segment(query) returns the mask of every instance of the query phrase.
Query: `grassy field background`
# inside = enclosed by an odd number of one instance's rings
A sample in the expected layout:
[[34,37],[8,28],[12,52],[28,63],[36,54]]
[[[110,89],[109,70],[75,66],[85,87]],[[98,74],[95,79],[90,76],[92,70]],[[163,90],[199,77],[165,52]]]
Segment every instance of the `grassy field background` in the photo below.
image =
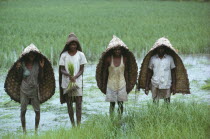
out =
[[[210,3],[206,2],[163,1],[113,0],[62,0],[58,1],[54,0],[0,0],[0,66],[1,70],[0,74],[6,73],[8,69],[19,56],[22,50],[32,42],[56,65],[58,61],[60,52],[63,48],[69,33],[74,32],[79,38],[88,61],[97,62],[100,56],[112,38],[113,34],[122,39],[134,53],[136,57],[144,56],[157,39],[164,36],[168,38],[179,53],[187,54],[210,53]],[[172,102],[170,106],[160,104],[159,106],[153,105],[151,101],[147,105],[145,104],[127,111],[121,120],[116,118],[111,122],[108,115],[95,114],[89,115],[87,120],[79,128],[63,129],[44,132],[39,133],[39,136],[29,134],[25,136],[10,132],[6,135],[1,136],[0,138],[71,138],[142,138],[202,138],[209,138],[210,122],[210,114],[209,105],[202,102],[203,98],[197,102]],[[190,90],[195,94],[202,93],[199,89],[201,85],[199,84],[200,78],[196,77],[191,83],[196,90]],[[189,75],[193,74],[200,77],[203,69],[200,69],[201,73],[193,72]],[[89,89],[94,88],[90,85]],[[91,85],[95,85],[94,81]],[[53,105],[49,104],[50,108]],[[188,65],[189,67],[195,65]],[[95,77],[91,75],[91,78]]]
[[67,37],[70,32],[74,32],[78,37],[82,45],[84,53],[89,61],[98,61],[99,57],[106,47],[114,34],[123,40],[134,53],[138,57],[143,56],[151,47],[157,39],[164,36],[168,38],[176,49],[178,49],[179,53],[188,53],[192,54],[199,53],[210,53],[210,3],[206,2],[187,2],[165,1],[116,1],[106,0],[108,1],[84,0],[77,1],[69,0],[62,0],[58,1],[54,0],[16,0],[12,1],[8,0],[0,0],[0,7],[0,68],[10,67],[14,61],[18,58],[22,50],[31,43],[33,43],[56,65],[59,58],[59,55],[65,44]]
[[166,138],[175,139],[184,139],[182,138],[191,139],[196,139],[200,138],[205,139],[209,138],[210,134],[209,133],[210,123],[209,112],[209,105],[205,104],[201,104],[194,102],[190,102],[188,103],[176,101],[169,105],[162,104],[155,105],[149,102],[141,107],[130,109],[127,113],[122,119],[118,119],[117,116],[111,120],[108,115],[104,115],[96,114],[98,115],[93,115],[85,122],[79,128],[75,128],[67,129],[62,128],[58,130],[51,130],[43,133],[38,136],[36,135],[16,135],[11,133],[3,136],[3,138],[7,138],[14,139],[18,138],[25,139],[29,138],[31,139],[35,139],[39,138],[44,139],[70,138],[79,139],[113,139],[117,138],[124,139],[137,139],[141,138],[146,139],[168,139]]

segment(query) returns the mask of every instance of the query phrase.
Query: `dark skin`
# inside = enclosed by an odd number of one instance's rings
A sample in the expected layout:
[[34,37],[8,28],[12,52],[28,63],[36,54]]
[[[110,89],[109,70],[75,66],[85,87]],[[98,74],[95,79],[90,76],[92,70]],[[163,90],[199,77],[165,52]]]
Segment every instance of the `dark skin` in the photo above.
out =
[[[34,62],[34,61],[36,57],[36,55],[34,53],[30,52],[27,56],[27,60],[25,62],[26,69],[27,67],[30,71],[32,69]],[[26,111],[27,110],[21,112],[21,120],[23,131],[25,134],[26,132],[26,124],[25,117]],[[35,132],[37,132],[39,124],[40,118],[40,111],[35,111],[36,116],[35,117]],[[44,63],[44,59],[43,59],[39,61],[40,69],[41,67],[40,73],[41,71],[41,77],[43,77],[43,71]],[[21,67],[21,63],[19,61],[16,66],[16,68],[20,68]]]
[[[149,85],[153,74],[153,70],[152,70],[148,68],[147,78],[146,81],[145,94],[148,95],[149,89]],[[174,95],[176,91],[175,82],[176,84],[175,79],[176,75],[175,70],[175,68],[174,68],[172,69],[171,70],[172,82],[171,91]],[[157,52],[158,56],[160,59],[164,58],[164,56],[166,53],[165,46],[160,46],[162,47],[157,48]],[[165,102],[170,103],[170,98],[163,99],[165,100]]]
[[[113,62],[114,66],[118,67],[119,65],[120,67],[121,61],[122,51],[120,47],[116,47],[115,49],[114,47],[113,54]],[[122,115],[123,111],[123,102],[121,101],[116,102],[118,103],[118,114],[121,115]],[[110,115],[113,115],[114,110],[115,106],[115,102],[110,102],[110,108],[109,112],[110,110]],[[107,57],[105,63],[107,68],[111,65],[111,57],[109,57],[111,56]],[[126,57],[123,57],[123,62],[125,65],[126,61]],[[104,69],[107,70],[108,70],[108,69]]]
[[[65,70],[65,66],[61,66],[61,73],[65,75],[66,76],[68,76],[70,81],[72,82],[76,82],[76,79],[82,75],[84,71],[84,64],[79,66],[81,67],[80,68],[78,73],[74,76],[70,76],[70,74]],[[73,103],[73,102],[70,97],[69,99],[67,96],[67,103],[68,111],[70,119],[71,122],[74,127],[75,125],[74,118]],[[82,97],[77,97],[76,100],[77,100],[76,103],[76,109],[79,110],[77,113],[80,113],[80,114],[77,114],[77,125],[79,125],[81,123],[81,107]],[[69,47],[68,54],[72,56],[74,56],[77,52],[77,43],[75,42],[71,42],[69,45]]]
[[[80,69],[78,73],[74,76],[73,77],[71,76],[70,75],[65,69],[65,66],[61,66],[61,73],[69,77],[70,81],[75,82],[77,78],[81,75],[82,75],[82,74],[84,71],[84,64],[82,65],[80,65]],[[77,44],[75,42],[71,42],[73,43],[70,43],[68,53],[70,54],[68,55],[74,56],[77,52]]]

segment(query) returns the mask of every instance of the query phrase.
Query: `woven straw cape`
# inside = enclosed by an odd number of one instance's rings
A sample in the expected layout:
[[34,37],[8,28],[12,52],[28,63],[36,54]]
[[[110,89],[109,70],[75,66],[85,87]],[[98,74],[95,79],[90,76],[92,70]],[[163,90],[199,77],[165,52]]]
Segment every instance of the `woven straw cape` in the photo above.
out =
[[17,69],[16,66],[18,62],[22,62],[21,61],[29,52],[33,52],[36,53],[39,58],[44,58],[43,77],[41,82],[39,82],[39,99],[40,103],[43,103],[49,99],[54,95],[55,91],[55,81],[53,69],[51,64],[49,60],[42,54],[41,53],[34,44],[30,44],[30,45],[26,47],[21,55],[17,61],[12,65],[7,74],[4,86],[5,90],[10,97],[15,101],[20,103],[20,87],[22,80],[23,75],[23,71],[22,68]]
[[147,54],[143,60],[140,70],[137,86],[138,91],[140,88],[145,89],[146,85],[146,80],[148,69],[149,62],[151,57],[154,55],[154,51],[160,46],[163,45],[167,47],[169,51],[168,53],[173,57],[175,65],[176,65],[175,72],[176,70],[176,93],[190,94],[189,82],[187,72],[181,59],[178,55],[176,51],[172,46],[172,45],[168,39],[163,37],[159,39],[158,39],[150,50]]
[[[65,45],[64,48],[60,54],[60,57],[66,50],[67,52],[69,48],[68,48],[70,43],[72,42],[76,42],[77,44],[77,50],[82,52],[82,49],[78,39],[74,33],[72,33],[74,32],[70,33],[68,37]],[[62,77],[61,68],[59,65],[59,82],[60,96],[60,102],[61,104],[66,103],[66,102],[65,98],[63,94],[63,90],[61,86],[62,81]]]
[[99,59],[99,63],[97,64],[96,71],[96,78],[97,84],[99,88],[102,92],[102,93],[106,94],[107,83],[108,77],[108,70],[106,71],[103,69],[108,69],[105,64],[105,59],[109,56],[113,49],[119,46],[123,49],[124,52],[123,55],[124,56],[127,58],[127,62],[125,64],[125,73],[129,73],[127,74],[125,74],[126,86],[126,90],[128,94],[133,88],[136,83],[137,75],[137,70],[138,70],[136,61],[134,56],[132,52],[130,51],[129,50],[125,43],[117,37],[115,36],[113,36],[113,38],[110,42],[107,48],[102,54],[101,58]]

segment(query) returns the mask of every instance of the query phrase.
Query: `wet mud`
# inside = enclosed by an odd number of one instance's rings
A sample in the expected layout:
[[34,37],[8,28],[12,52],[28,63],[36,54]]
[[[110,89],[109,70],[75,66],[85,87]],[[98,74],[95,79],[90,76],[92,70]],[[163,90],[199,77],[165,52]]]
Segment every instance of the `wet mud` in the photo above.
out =
[[[177,94],[171,97],[172,102],[175,101],[194,101],[198,103],[206,103],[210,104],[210,91],[201,89],[201,86],[205,84],[205,80],[210,79],[210,55],[180,55],[186,68],[189,77],[191,94],[188,95]],[[89,65],[91,64],[85,66],[85,70],[83,78],[84,79],[83,96],[83,100],[82,123],[89,117],[95,114],[108,114],[109,107],[109,103],[105,101],[105,95],[101,93],[97,86],[95,78],[95,72],[96,64]],[[70,128],[71,124],[67,112],[67,108],[66,104],[60,104],[59,96],[58,83],[58,70],[55,66],[54,70],[56,81],[56,91],[54,96],[48,101],[41,105],[41,116],[39,130],[39,134],[45,131],[50,130],[55,130],[61,127]],[[0,74],[0,133],[1,135],[9,133],[22,134],[21,124],[20,119],[20,104],[13,101],[10,98],[4,90],[4,83],[6,76],[6,72]],[[152,103],[151,94],[150,92],[148,96],[144,94],[144,91],[142,90],[136,93],[134,88],[132,92],[129,95],[128,100],[125,104],[125,111],[124,115],[126,115],[129,109],[137,109],[149,101]],[[35,125],[35,114],[32,107],[28,105],[28,109],[26,115],[26,127],[29,134],[33,134]],[[143,59],[138,60],[138,67],[139,67]]]

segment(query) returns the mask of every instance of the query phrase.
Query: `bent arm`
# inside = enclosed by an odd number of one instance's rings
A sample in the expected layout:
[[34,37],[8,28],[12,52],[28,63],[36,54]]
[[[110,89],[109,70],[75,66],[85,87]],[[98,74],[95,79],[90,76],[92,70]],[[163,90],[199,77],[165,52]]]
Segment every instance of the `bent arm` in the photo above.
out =
[[80,65],[80,67],[79,72],[73,77],[76,79],[81,75],[83,74],[84,70],[84,64]]
[[107,86],[107,82],[109,74],[108,69],[109,65],[110,67],[111,61],[111,57],[107,57],[104,62],[101,70],[102,74],[102,78],[103,78],[101,85],[102,85],[104,90],[106,90]]
[[172,79],[172,91],[174,95],[176,92],[175,87],[176,89],[176,71],[174,67],[171,71]]
[[152,71],[149,67],[148,70],[146,77],[146,83],[145,90],[148,91],[149,90],[149,86],[153,73],[153,69]]
[[61,73],[65,75],[66,76],[70,76],[70,74],[66,71],[64,66],[60,66],[61,70]]

